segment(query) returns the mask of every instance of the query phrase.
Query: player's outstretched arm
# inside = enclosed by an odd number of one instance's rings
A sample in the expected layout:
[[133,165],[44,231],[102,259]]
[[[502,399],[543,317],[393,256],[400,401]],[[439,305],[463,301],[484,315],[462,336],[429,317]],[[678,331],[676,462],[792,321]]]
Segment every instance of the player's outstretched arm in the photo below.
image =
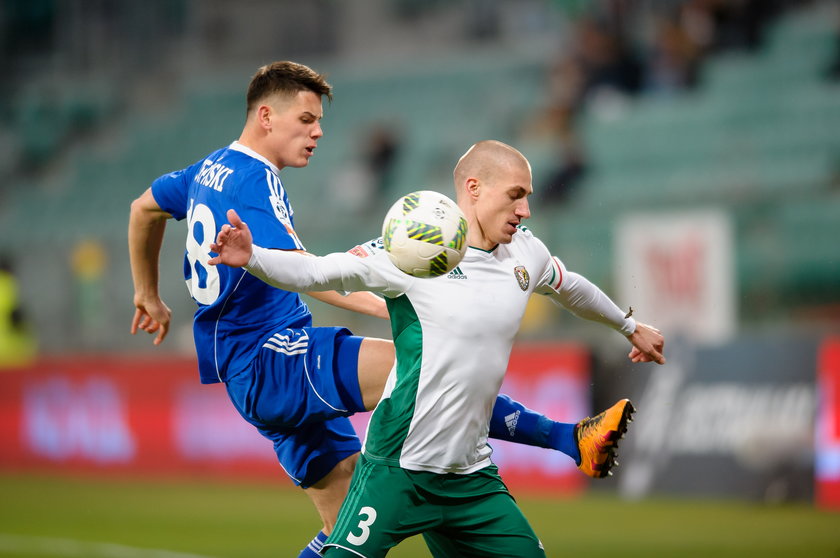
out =
[[289,291],[299,292],[341,290],[346,291],[368,291],[385,292],[389,287],[387,280],[370,269],[363,259],[346,253],[336,253],[321,257],[298,251],[266,249],[253,244],[251,233],[247,226],[233,210],[228,210],[229,225],[224,225],[217,236],[217,241],[209,247],[219,255],[207,261],[212,265],[224,264],[233,267],[243,267],[251,274],[270,285]]
[[163,240],[167,219],[172,216],[162,210],[152,196],[151,189],[147,190],[131,204],[128,233],[129,255],[134,287],[134,304],[136,309],[131,326],[131,335],[136,334],[139,329],[150,334],[157,334],[153,342],[158,346],[168,334],[171,318],[171,311],[159,296],[158,286],[159,272],[159,255]]
[[[231,209],[226,213],[230,224],[223,225],[214,244],[209,247],[219,255],[210,259],[209,263],[213,265],[223,264],[233,267],[245,267],[249,262],[254,250],[253,239],[247,224],[241,220],[235,210]],[[387,319],[388,315],[383,301],[371,293],[352,293],[348,296],[343,296],[334,291],[312,292],[307,294],[322,301],[341,308],[373,316]]]
[[627,315],[599,288],[584,277],[574,272],[565,271],[563,282],[559,290],[546,293],[573,313],[582,318],[603,323],[623,333],[633,346],[628,357],[634,362],[654,362],[664,365],[665,359],[662,353],[664,346],[664,339],[659,330],[646,324],[638,323]]

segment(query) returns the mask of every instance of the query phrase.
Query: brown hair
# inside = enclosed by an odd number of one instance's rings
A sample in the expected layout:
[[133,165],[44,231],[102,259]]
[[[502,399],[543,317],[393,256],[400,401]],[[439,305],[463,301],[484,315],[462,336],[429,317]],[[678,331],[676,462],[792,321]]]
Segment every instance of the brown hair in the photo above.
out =
[[279,61],[260,67],[252,78],[247,90],[247,113],[255,108],[259,102],[268,96],[277,93],[290,95],[301,91],[308,90],[332,100],[332,87],[326,80],[324,76],[304,65],[288,61]]

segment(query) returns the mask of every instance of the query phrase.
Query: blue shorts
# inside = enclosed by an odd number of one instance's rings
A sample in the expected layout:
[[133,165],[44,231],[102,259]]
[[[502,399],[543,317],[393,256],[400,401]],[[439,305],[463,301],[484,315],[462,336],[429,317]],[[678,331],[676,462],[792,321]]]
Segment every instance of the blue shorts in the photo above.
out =
[[295,483],[306,488],[324,477],[343,459],[360,451],[361,443],[348,418],[352,414],[365,410],[358,382],[358,358],[362,337],[353,336],[348,329],[336,327],[307,327],[278,331],[263,340],[249,368],[227,380],[226,385],[229,397],[241,415],[272,442],[281,465]]

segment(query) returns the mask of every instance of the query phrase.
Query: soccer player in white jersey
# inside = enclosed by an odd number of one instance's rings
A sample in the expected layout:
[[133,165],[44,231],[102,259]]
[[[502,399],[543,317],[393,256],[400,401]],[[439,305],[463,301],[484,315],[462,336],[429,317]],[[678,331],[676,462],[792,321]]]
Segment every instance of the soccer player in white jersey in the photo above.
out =
[[[527,300],[534,293],[546,294],[579,316],[604,323],[625,335],[633,346],[628,357],[635,362],[664,362],[660,332],[625,315],[601,290],[581,276],[568,270],[521,222],[531,216],[527,198],[532,192],[530,164],[520,152],[498,141],[484,141],[473,146],[460,160],[454,172],[457,201],[468,219],[468,251],[459,266],[466,280],[453,280],[445,276],[421,280],[398,271],[375,242],[352,254],[337,254],[316,258],[253,246],[248,225],[233,210],[227,213],[232,226],[224,225],[211,249],[219,254],[208,263],[247,268],[250,273],[278,287],[294,291],[335,289],[377,291],[386,297],[396,349],[396,364],[370,421],[362,454],[336,525],[325,546],[327,556],[379,557],[408,536],[423,533],[434,556],[546,556],[542,545],[499,477],[487,442],[490,419]],[[616,405],[617,412],[626,419],[627,400]]]
[[[297,294],[273,288],[239,269],[208,265],[211,245],[225,220],[225,210],[235,207],[250,224],[255,238],[261,245],[279,250],[300,251],[304,248],[294,229],[295,216],[279,173],[285,167],[307,167],[321,137],[322,97],[331,97],[331,88],[321,75],[304,65],[279,61],[259,69],[248,86],[246,120],[239,139],[184,169],[161,176],[132,204],[129,225],[129,252],[135,289],[132,333],[141,330],[155,335],[154,344],[162,343],[167,334],[172,314],[158,292],[158,259],[168,218],[188,221],[184,270],[189,291],[197,304],[193,328],[201,382],[223,382],[237,411],[272,442],[279,461],[294,483],[304,488],[322,518],[324,528],[300,556],[314,556],[334,524],[362,445],[346,416],[373,408],[379,399],[395,357],[391,341],[354,336],[344,328],[312,327],[311,313]],[[512,439],[503,416],[522,409],[521,419],[512,441],[559,449],[581,461],[581,469],[593,476],[602,476],[613,464],[610,451],[585,437],[579,441],[571,434],[576,425],[560,424],[528,410],[506,397],[499,396],[490,436]],[[384,301],[369,292],[344,297],[334,293],[321,293],[322,299],[343,307],[387,318]],[[601,427],[602,432],[617,432],[624,427],[615,420],[612,427]],[[580,459],[579,449],[592,458]]]

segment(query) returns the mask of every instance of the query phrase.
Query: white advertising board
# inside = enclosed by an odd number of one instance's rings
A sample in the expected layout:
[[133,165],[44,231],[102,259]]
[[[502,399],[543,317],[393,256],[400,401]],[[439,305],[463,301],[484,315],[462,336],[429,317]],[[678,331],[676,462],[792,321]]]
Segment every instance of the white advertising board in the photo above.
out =
[[635,311],[634,317],[658,327],[670,337],[681,336],[699,344],[719,344],[731,339],[736,329],[736,284],[732,224],[726,212],[715,210],[679,212],[633,213],[622,218],[616,226],[615,274],[619,304],[632,306]]

